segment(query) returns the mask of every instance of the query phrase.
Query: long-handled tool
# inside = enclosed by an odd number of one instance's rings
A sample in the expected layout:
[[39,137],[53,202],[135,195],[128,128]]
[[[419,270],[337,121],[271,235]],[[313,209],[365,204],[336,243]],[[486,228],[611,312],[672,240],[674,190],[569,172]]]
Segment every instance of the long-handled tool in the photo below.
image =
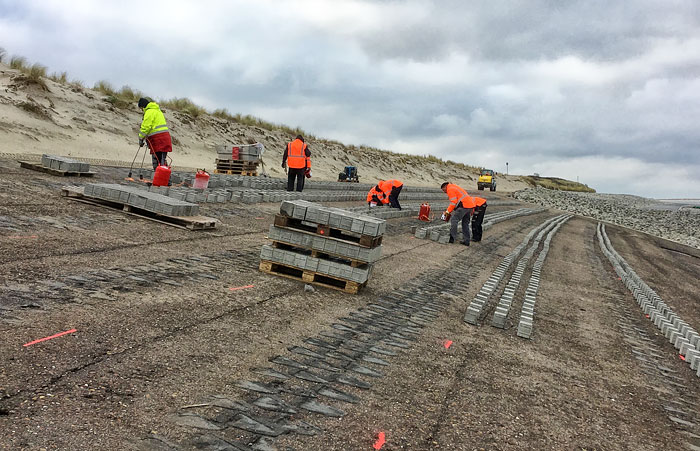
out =
[[132,174],[133,166],[138,155],[141,149],[141,146],[139,146],[133,160],[132,161],[128,175],[126,179],[126,180],[131,181],[133,181]]
[[142,169],[143,169],[143,165],[145,161],[145,157],[148,152],[145,151],[149,149],[148,145],[146,145],[146,150],[144,150],[144,157],[143,155],[141,166],[139,170],[139,179],[142,180],[143,180]]

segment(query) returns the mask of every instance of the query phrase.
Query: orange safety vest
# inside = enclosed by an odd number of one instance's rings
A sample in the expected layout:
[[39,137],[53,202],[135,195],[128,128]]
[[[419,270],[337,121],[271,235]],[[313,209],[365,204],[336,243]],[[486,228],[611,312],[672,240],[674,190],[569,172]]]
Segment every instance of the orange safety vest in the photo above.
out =
[[305,150],[307,146],[305,143],[298,139],[297,139],[287,144],[287,163],[289,168],[300,169],[306,167],[307,158],[305,154]]
[[474,198],[468,195],[467,191],[457,185],[453,184],[448,184],[446,188],[446,192],[448,196],[450,203],[447,209],[447,212],[450,213],[461,203],[464,208],[474,208],[476,204],[475,203]]
[[378,200],[383,203],[387,203],[389,202],[387,197],[381,192],[376,190],[376,186],[373,186],[368,193],[367,198],[367,202],[371,202],[373,197],[373,196],[377,196]]
[[477,206],[478,207],[483,205],[486,204],[487,200],[483,198],[477,197],[473,197],[473,198],[475,202],[475,206]]
[[388,180],[386,181],[379,181],[378,185],[380,189],[381,190],[388,195],[394,187],[399,187],[403,185],[402,181],[396,180]]

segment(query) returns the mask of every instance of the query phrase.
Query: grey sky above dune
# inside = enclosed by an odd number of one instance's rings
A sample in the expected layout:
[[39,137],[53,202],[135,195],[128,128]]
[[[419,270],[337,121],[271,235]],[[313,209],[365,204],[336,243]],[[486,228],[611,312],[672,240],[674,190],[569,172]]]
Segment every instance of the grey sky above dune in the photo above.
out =
[[600,191],[659,197],[700,197],[700,2],[693,0],[566,1],[562,0],[452,1],[251,0],[247,1],[118,1],[0,0],[0,47],[92,85],[99,80],[135,87],[155,98],[186,97],[210,109],[219,108],[301,128],[319,137],[414,154],[427,154],[505,172],[507,161],[509,173],[557,176],[580,181]]

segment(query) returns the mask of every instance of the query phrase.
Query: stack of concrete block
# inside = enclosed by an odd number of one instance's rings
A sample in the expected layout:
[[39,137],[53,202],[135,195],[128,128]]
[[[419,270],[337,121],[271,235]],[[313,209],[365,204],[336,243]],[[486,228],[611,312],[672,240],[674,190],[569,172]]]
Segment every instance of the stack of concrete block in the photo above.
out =
[[[263,246],[260,260],[267,261],[342,280],[354,282],[361,285],[367,282],[371,274],[374,263],[381,258],[381,245],[370,247],[361,245],[351,239],[366,236],[372,237],[374,243],[379,241],[374,239],[383,236],[386,226],[385,220],[337,208],[327,207],[301,200],[281,202],[280,213],[293,221],[284,226],[271,225],[268,237],[278,246]],[[342,237],[333,237],[308,231],[315,230],[318,226],[329,227],[340,233]]]
[[89,184],[84,187],[84,196],[112,202],[119,203],[155,213],[171,216],[195,216],[199,214],[199,205],[174,199],[165,195],[136,188],[136,187],[113,184]]
[[44,154],[41,159],[41,163],[44,167],[61,171],[70,172],[79,172],[86,173],[90,171],[90,165],[87,163],[81,162],[77,160],[64,157]]

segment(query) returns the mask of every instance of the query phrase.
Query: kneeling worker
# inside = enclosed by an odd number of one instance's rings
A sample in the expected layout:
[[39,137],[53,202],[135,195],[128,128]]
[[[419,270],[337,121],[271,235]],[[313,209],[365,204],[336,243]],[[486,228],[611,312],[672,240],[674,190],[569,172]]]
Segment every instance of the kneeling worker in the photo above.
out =
[[378,188],[388,200],[391,208],[397,208],[401,211],[401,207],[398,201],[398,197],[403,187],[403,183],[398,180],[380,180],[377,186]]
[[482,225],[485,213],[487,206],[487,200],[483,198],[474,196],[476,197],[473,197],[475,205],[473,215],[471,220],[472,236],[471,241],[477,242],[481,241],[483,232]]
[[475,205],[473,198],[468,195],[467,191],[455,184],[446,182],[441,185],[441,190],[448,195],[450,203],[447,209],[443,214],[444,217],[451,215],[450,220],[451,223],[449,243],[454,243],[457,236],[457,225],[461,220],[463,239],[462,244],[469,246],[470,242],[469,222],[472,211]]

